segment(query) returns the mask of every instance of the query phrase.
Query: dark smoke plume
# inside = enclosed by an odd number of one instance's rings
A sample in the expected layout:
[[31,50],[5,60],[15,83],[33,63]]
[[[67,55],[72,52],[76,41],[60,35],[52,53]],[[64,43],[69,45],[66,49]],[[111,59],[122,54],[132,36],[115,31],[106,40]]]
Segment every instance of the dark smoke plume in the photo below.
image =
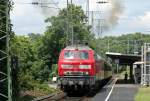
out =
[[118,24],[118,21],[124,10],[124,8],[122,2],[121,1],[123,0],[109,0],[109,2],[111,5],[111,7],[108,13],[109,13],[106,19],[106,23],[107,29],[108,30],[114,27]]

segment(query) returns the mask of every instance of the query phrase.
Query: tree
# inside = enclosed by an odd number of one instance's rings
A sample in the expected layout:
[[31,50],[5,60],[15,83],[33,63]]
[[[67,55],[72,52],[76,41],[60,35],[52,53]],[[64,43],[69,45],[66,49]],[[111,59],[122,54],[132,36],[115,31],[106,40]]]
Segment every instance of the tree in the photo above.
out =
[[[88,40],[88,41],[93,39],[94,38],[90,33],[89,26],[86,25],[85,22],[87,19],[84,13],[84,12],[80,6],[70,5],[69,4],[68,8],[69,9],[65,8],[61,10],[60,9],[59,15],[55,17],[53,17],[46,19],[46,22],[51,24],[52,25],[48,26],[46,31],[42,39],[42,43],[39,48],[39,56],[45,61],[47,66],[48,66],[50,70],[52,66],[52,64],[57,64],[58,59],[61,49],[65,47],[66,45],[66,41],[68,44],[71,38],[71,27],[73,24],[73,28],[74,38],[75,40],[79,40],[80,42],[84,40]],[[67,30],[67,24],[68,26],[68,31]],[[69,37],[66,36],[68,35]],[[70,32],[68,33],[66,32]]]
[[132,34],[127,34],[119,36],[106,36],[102,38],[98,39],[95,39],[97,40],[93,43],[98,43],[96,46],[95,44],[97,52],[103,57],[105,57],[105,54],[108,50],[108,41],[109,43],[109,51],[112,52],[118,52],[124,54],[135,54],[133,53],[138,51],[140,55],[141,50],[141,46],[146,42],[150,42],[150,35],[146,34],[138,33],[130,33]]

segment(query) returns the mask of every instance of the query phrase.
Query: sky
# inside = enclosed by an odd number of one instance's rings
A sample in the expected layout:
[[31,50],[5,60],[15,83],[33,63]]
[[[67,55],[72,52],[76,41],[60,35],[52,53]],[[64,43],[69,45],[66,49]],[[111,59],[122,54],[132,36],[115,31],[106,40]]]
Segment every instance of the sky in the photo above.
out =
[[[133,33],[135,32],[150,33],[150,1],[148,0],[113,0],[119,2],[120,7],[121,7],[120,11],[117,12],[119,13],[115,13],[111,10],[116,6],[112,6],[111,1],[112,0],[101,0],[102,1],[108,1],[108,4],[99,4],[99,6],[96,2],[100,0],[90,0],[90,11],[95,10],[93,11],[97,11],[101,10],[103,13],[99,16],[102,18],[107,18],[104,20],[109,22],[109,21],[113,24],[108,24],[110,28],[106,31],[102,33],[104,35],[102,36],[107,36],[111,35],[112,36],[116,36],[124,34]],[[61,8],[66,7],[66,0],[43,0],[46,1],[56,3],[60,2],[59,3],[58,5],[50,4],[45,6],[49,6],[47,7],[41,7],[29,4],[26,3],[31,3],[33,0],[13,0],[15,4],[14,5],[13,9],[11,12],[11,19],[13,26],[13,31],[18,35],[26,35],[30,33],[38,33],[43,34],[46,29],[47,24],[44,22],[46,18],[52,16],[56,16],[58,12],[58,9],[56,8]],[[86,0],[74,0],[72,1],[78,5],[80,4],[83,8],[85,11],[86,5]],[[115,18],[115,25],[114,23],[110,21],[111,14],[114,14],[114,16],[117,16],[117,21]],[[53,8],[48,8],[48,7],[52,7]]]

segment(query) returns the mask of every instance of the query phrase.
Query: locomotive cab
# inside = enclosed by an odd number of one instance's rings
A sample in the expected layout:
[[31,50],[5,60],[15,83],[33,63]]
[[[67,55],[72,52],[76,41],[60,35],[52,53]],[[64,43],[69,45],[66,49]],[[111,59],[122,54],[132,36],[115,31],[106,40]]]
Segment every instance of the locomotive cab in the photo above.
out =
[[95,62],[93,58],[93,50],[91,48],[84,46],[77,46],[79,47],[73,46],[69,46],[67,47],[61,51],[58,63],[58,65],[59,85],[61,88],[61,89],[65,90],[67,88],[68,90],[70,86],[71,88],[71,89],[87,87],[90,88],[90,86],[94,85],[95,83],[94,74],[95,76],[95,67],[94,69],[95,64],[94,64]]

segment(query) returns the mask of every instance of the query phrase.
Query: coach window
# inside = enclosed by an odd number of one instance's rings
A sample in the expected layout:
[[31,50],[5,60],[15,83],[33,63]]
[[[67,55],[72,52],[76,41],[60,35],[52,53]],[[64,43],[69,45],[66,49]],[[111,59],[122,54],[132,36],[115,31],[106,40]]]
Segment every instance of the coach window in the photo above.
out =
[[105,62],[104,64],[105,70],[108,71],[108,69],[109,69],[107,64]]

